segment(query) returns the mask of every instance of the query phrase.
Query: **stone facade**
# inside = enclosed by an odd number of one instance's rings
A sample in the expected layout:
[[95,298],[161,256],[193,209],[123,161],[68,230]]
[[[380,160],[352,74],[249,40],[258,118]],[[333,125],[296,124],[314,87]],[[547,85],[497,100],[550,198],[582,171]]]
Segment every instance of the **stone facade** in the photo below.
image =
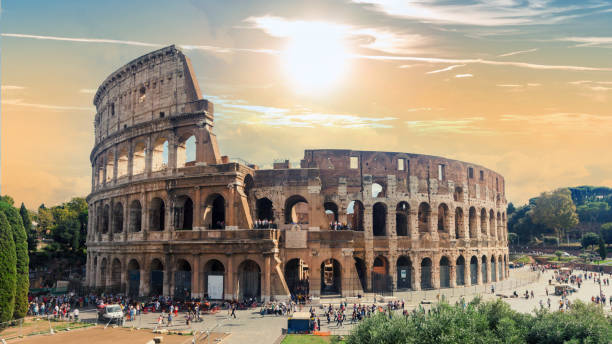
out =
[[[202,99],[189,59],[173,46],[139,57],[109,76],[96,92],[95,144],[90,157],[92,168],[92,189],[88,199],[89,210],[87,270],[87,285],[134,295],[162,295],[240,299],[247,297],[283,299],[307,289],[311,296],[330,294],[351,296],[370,291],[377,292],[470,286],[508,278],[505,181],[501,175],[478,165],[432,156],[404,153],[339,150],[306,150],[299,168],[290,168],[287,161],[274,163],[274,169],[266,170],[220,156],[213,130],[214,118],[213,104]],[[263,220],[275,223],[266,229],[257,229]],[[329,222],[342,224],[340,230]]]

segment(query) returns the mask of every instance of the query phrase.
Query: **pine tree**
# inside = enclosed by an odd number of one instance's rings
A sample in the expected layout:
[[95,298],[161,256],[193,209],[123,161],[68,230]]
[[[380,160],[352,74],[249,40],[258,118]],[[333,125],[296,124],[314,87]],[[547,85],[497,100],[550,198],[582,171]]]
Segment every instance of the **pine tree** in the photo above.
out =
[[19,211],[22,219],[24,228],[27,236],[28,252],[32,252],[36,251],[36,244],[37,234],[35,230],[33,229],[31,220],[27,209],[23,203],[22,203]]
[[16,255],[15,246],[12,229],[4,212],[0,212],[0,322],[5,322],[12,319],[14,311],[16,276]]
[[29,289],[29,261],[27,237],[23,224],[21,215],[15,207],[2,203],[0,208],[6,216],[11,228],[15,245],[16,259],[16,276],[15,299],[14,318],[18,319],[25,317],[28,309],[28,299],[27,297]]

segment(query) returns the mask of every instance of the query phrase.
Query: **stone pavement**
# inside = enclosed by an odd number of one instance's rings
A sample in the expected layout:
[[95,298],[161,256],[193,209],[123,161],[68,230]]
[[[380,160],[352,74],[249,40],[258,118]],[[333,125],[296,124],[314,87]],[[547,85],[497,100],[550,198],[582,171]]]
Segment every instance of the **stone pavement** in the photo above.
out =
[[[281,316],[267,315],[263,317],[258,313],[259,308],[248,310],[236,311],[237,319],[230,318],[228,310],[222,310],[215,314],[203,315],[204,322],[192,323],[189,327],[197,331],[204,331],[225,332],[232,333],[222,342],[230,344],[238,343],[259,344],[273,343],[281,334],[281,329],[287,326],[287,316]],[[548,286],[548,279],[553,277],[553,272],[546,272],[538,279],[538,274],[524,268],[511,271],[510,280],[496,283],[496,294],[510,295],[515,289],[518,294],[533,290],[535,295],[534,299],[514,298],[503,298],[514,309],[521,312],[530,312],[539,307],[540,299],[546,307],[546,298],[545,287],[549,290],[552,310],[558,309],[560,296],[554,296],[554,287]],[[396,293],[392,299],[405,300],[408,311],[418,307],[423,297],[435,302],[438,294],[444,294],[447,301],[454,302],[458,300],[463,296],[468,301],[477,294],[487,300],[498,297],[490,293],[490,285],[476,287],[418,292]],[[338,305],[342,299],[323,299],[320,306],[315,305],[316,313],[320,318],[323,331],[331,331],[335,334],[348,334],[352,326],[349,318],[342,327],[338,327],[333,321],[328,325],[323,311],[329,304]],[[591,280],[587,280],[578,291],[569,297],[571,301],[579,299],[589,303],[591,296],[599,295],[599,286]],[[126,326],[132,326],[142,328],[155,328],[159,313],[140,315],[134,322],[126,322]],[[170,329],[186,329],[184,312]],[[85,310],[81,312],[83,319],[95,319],[95,310]],[[373,294],[361,299],[362,304],[371,305],[374,300]],[[602,287],[605,296],[612,296],[612,287]],[[349,310],[357,300],[350,299],[347,301]],[[609,303],[605,307],[606,311],[611,312]],[[305,307],[303,311],[308,311],[309,307]],[[167,328],[164,324],[161,328]],[[382,301],[379,296],[377,300]]]

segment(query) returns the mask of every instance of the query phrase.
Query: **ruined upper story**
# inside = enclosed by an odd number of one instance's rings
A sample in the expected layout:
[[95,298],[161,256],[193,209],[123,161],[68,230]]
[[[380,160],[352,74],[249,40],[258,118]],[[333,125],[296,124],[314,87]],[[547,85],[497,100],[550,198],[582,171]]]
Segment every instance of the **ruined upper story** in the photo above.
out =
[[164,118],[187,113],[203,112],[206,120],[212,125],[213,117],[212,104],[203,99],[189,59],[173,45],[149,53],[131,61],[107,77],[97,90],[93,102],[96,107],[95,124],[95,139],[96,145],[109,137],[114,136],[132,127]]

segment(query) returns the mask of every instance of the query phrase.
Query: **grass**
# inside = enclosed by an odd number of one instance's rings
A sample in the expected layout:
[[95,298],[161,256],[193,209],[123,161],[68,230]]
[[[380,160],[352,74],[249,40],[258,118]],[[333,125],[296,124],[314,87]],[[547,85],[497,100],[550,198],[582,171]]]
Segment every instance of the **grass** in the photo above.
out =
[[336,336],[324,336],[308,335],[288,334],[280,344],[316,344],[339,343],[345,343],[342,341],[338,341]]
[[511,257],[511,260],[517,263],[529,264],[531,262],[530,258],[526,255],[523,255],[519,257],[515,257],[513,260]]

